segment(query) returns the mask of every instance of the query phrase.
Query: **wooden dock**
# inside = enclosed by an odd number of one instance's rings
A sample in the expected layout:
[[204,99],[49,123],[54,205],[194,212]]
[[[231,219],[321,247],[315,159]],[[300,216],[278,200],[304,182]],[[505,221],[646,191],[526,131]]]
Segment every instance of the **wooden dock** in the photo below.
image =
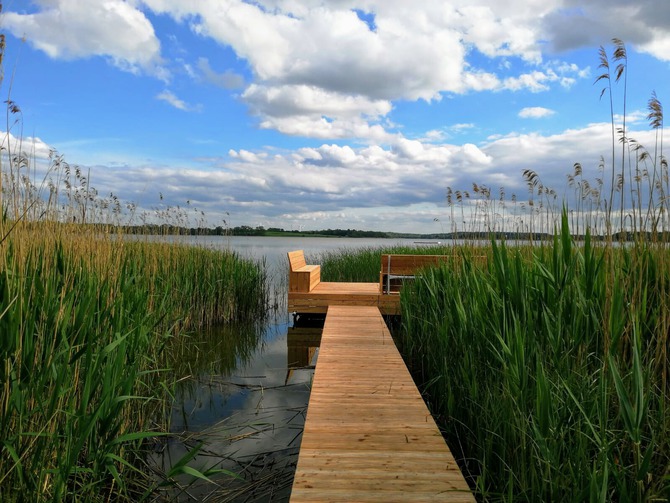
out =
[[[454,265],[460,262],[460,256],[442,255],[421,255],[381,254],[380,259],[379,282],[321,282],[321,269],[319,265],[307,265],[302,249],[288,253],[289,271],[288,312],[299,314],[325,314],[330,306],[373,306],[378,308],[383,315],[401,315],[399,292],[405,281],[412,280],[420,269],[448,264]],[[486,256],[470,257],[476,263],[486,263]]]
[[372,283],[356,282],[352,283],[342,282],[320,282],[309,291],[295,292],[288,292],[288,311],[300,313],[326,313],[329,306],[335,305],[344,306],[370,306],[378,308],[385,315],[400,315],[400,298],[397,293],[388,295],[380,293],[379,283]]
[[[331,305],[327,311],[291,497],[291,502],[413,501],[475,502],[466,482],[413,381],[395,345],[377,306],[371,304],[366,306]],[[380,285],[373,283],[376,291]]]

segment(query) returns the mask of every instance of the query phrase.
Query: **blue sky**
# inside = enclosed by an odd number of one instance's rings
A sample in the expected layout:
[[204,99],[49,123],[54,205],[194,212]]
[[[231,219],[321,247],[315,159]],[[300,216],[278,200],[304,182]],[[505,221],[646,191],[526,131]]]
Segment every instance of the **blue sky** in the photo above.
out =
[[[11,126],[12,137],[22,136],[42,171],[50,149],[55,149],[71,163],[81,166],[101,195],[110,193],[136,205],[135,218],[152,219],[168,206],[196,208],[213,227],[220,224],[312,229],[333,228],[427,232],[442,231],[450,213],[445,197],[447,187],[468,191],[474,183],[528,198],[521,171],[533,168],[545,184],[563,195],[574,162],[580,162],[589,176],[596,176],[599,158],[611,151],[609,95],[600,100],[598,46],[603,45],[611,56],[613,36],[624,40],[628,52],[628,134],[646,145],[655,141],[645,120],[647,101],[654,90],[662,102],[668,99],[670,71],[670,3],[666,0],[592,0],[584,3],[571,0],[425,0],[417,3],[400,0],[199,0],[5,0],[0,24],[7,37],[2,92],[20,106],[23,131]],[[615,112],[622,113],[622,85],[614,87]]]

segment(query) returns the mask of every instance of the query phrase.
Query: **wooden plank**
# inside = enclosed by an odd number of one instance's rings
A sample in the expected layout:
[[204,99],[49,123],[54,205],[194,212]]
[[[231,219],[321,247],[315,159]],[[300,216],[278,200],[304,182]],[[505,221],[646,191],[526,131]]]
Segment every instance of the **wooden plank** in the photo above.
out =
[[326,313],[329,305],[349,305],[353,306],[364,305],[378,307],[383,314],[400,314],[400,301],[398,295],[380,295],[378,283],[351,283],[321,282],[308,292],[288,292],[288,311],[302,313]]
[[[416,275],[421,269],[448,264],[453,267],[460,266],[463,257],[457,254],[447,255],[423,255],[401,254],[382,254],[381,259],[379,288],[381,293],[398,293],[405,279],[410,279]],[[467,258],[475,264],[485,264],[487,260],[486,256],[472,256]]]
[[364,294],[372,294],[376,293],[376,283],[356,282],[321,282],[315,290],[316,293],[341,293]]
[[[445,264],[459,266],[464,257],[458,254],[446,255],[424,255],[402,254],[381,254],[381,272],[393,274],[415,274],[419,269],[431,266],[439,266]],[[482,255],[477,255],[466,258],[475,264],[482,265],[486,264],[487,257]]]
[[455,257],[448,255],[417,255],[383,254],[381,257],[381,273],[402,275],[403,274],[415,274],[419,269],[431,266],[435,266],[448,262]]
[[377,308],[337,306],[330,305],[325,321],[291,498],[292,502],[313,501],[438,501],[475,502],[467,484],[412,379]]

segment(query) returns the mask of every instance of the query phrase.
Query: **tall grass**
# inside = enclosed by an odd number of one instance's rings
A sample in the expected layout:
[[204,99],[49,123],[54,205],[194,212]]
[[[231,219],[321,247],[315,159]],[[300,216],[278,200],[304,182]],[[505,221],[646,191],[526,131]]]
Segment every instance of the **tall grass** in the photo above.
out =
[[2,400],[0,404],[0,499],[63,500],[138,499],[147,488],[142,463],[142,440],[166,432],[161,408],[172,387],[173,374],[165,371],[172,364],[170,352],[185,330],[219,323],[254,319],[266,312],[264,274],[257,264],[234,255],[199,248],[126,241],[90,233],[74,226],[32,225],[17,225],[0,249],[0,348]]
[[123,260],[117,282],[85,268],[82,262],[57,243],[51,250],[32,248],[25,257],[18,254],[14,242],[6,243],[3,256],[5,263],[0,275],[1,292],[0,296],[3,370],[0,379],[3,390],[0,424],[2,441],[0,495],[2,499],[60,500],[121,491],[128,494],[130,490],[121,476],[133,466],[125,448],[136,443],[144,436],[132,426],[147,424],[151,403],[162,394],[149,389],[150,374],[145,371],[155,363],[168,333],[156,331],[157,318],[146,316],[146,295],[133,286],[137,272],[130,261]]
[[[434,413],[438,415],[450,444],[464,462],[463,469],[483,499],[511,501],[638,501],[669,496],[668,468],[670,464],[667,349],[670,326],[667,303],[670,292],[670,271],[666,251],[642,245],[618,250],[609,257],[606,249],[593,247],[589,236],[581,249],[573,245],[565,213],[562,233],[551,246],[522,250],[492,243],[492,258],[487,268],[473,267],[466,260],[460,268],[431,269],[401,292],[403,319],[402,349],[426,390]],[[609,267],[614,268],[614,285],[609,286]]]

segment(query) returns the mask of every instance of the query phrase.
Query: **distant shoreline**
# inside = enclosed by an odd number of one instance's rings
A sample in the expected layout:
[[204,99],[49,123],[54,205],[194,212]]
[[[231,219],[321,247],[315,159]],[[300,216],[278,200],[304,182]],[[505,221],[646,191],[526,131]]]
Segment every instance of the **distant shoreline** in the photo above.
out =
[[[377,238],[414,240],[419,244],[441,244],[445,241],[491,240],[524,241],[549,241],[554,239],[553,234],[543,233],[515,232],[487,232],[483,231],[467,232],[436,233],[426,234],[376,231],[367,231],[352,229],[331,229],[307,231],[287,230],[276,228],[266,229],[262,227],[253,228],[246,226],[225,229],[221,227],[213,228],[187,228],[167,226],[150,225],[146,226],[125,226],[120,228],[121,232],[128,234],[151,235],[179,235],[230,236],[326,238]],[[615,233],[612,237],[612,241],[617,242],[633,241],[637,238],[633,232]],[[603,235],[592,235],[591,239],[595,241],[603,241],[607,237]],[[585,239],[585,235],[572,235],[573,239],[580,241]],[[652,239],[652,233],[646,233],[645,239]]]

